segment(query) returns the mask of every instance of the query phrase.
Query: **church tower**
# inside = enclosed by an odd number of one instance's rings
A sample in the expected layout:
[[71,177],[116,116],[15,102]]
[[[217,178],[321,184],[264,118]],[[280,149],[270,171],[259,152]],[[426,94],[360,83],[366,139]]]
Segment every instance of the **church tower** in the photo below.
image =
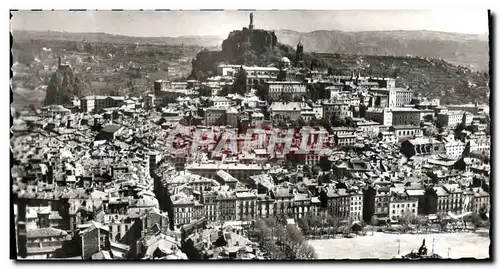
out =
[[303,46],[302,41],[301,39],[297,45],[295,59],[295,66],[298,67],[303,67]]

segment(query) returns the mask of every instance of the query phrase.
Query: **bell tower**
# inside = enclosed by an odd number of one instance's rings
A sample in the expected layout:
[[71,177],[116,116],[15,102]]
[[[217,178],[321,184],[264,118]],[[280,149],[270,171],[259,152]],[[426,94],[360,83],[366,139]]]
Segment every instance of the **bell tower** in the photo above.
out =
[[302,41],[301,39],[297,45],[295,59],[295,66],[298,67],[303,67],[303,46]]

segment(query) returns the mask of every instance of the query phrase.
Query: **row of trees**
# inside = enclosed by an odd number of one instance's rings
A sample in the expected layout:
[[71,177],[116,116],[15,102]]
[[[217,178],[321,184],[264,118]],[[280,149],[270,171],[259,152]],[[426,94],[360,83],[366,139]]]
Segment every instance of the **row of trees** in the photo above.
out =
[[[303,218],[298,219],[297,223],[299,227],[306,236],[312,238],[335,238],[335,234],[348,234],[352,233],[357,234],[362,231],[367,223],[363,219],[359,223],[355,223],[350,219],[344,220],[328,215],[322,217],[310,214],[306,214]],[[466,216],[461,220],[454,220],[449,218],[443,214],[438,214],[435,222],[431,222],[426,216],[420,215],[414,215],[407,212],[398,218],[397,223],[399,226],[400,232],[405,233],[413,229],[418,233],[422,231],[429,232],[429,229],[436,228],[440,232],[447,230],[451,226],[453,230],[461,227],[465,227],[469,224],[473,226],[474,231],[479,227],[488,227],[488,221],[479,214],[471,214]],[[389,228],[390,220],[381,223],[375,216],[372,216],[369,222],[373,234],[377,226],[386,224]]]
[[286,224],[286,218],[268,218],[266,219],[259,219],[252,222],[249,229],[249,235],[250,239],[258,243],[263,251],[267,253],[272,260],[308,260],[317,258],[315,251],[307,242],[301,231],[294,225]]
[[436,219],[433,223],[426,216],[420,215],[414,215],[407,213],[399,217],[398,223],[401,227],[401,232],[406,233],[411,229],[414,228],[417,233],[423,230],[427,233],[431,228],[437,228],[438,232],[442,232],[447,230],[450,225],[454,229],[459,229],[467,227],[469,225],[471,225],[475,231],[478,227],[487,226],[487,220],[485,220],[478,214],[472,214],[465,216],[461,219],[454,220],[450,218],[445,214],[438,214]]
[[337,114],[333,114],[330,120],[331,124],[331,126],[336,127],[346,127],[344,126],[350,127],[355,127],[353,119],[350,117],[341,117]]
[[329,215],[325,218],[320,218],[319,216],[311,214],[306,214],[304,217],[297,220],[297,223],[299,227],[305,235],[312,238],[325,236],[328,238],[335,238],[335,234],[339,233],[341,231],[349,231],[349,225],[341,224],[340,220]]

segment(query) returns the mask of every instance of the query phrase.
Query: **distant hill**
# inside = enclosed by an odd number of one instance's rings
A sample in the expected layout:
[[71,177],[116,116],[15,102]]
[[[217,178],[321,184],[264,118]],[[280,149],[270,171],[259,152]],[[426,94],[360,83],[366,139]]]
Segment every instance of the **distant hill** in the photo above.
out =
[[[333,74],[345,75],[358,74],[365,76],[380,76],[396,78],[397,86],[404,87],[410,87],[424,96],[440,98],[443,104],[458,103],[464,103],[475,101],[487,104],[489,96],[489,76],[487,72],[475,71],[467,67],[454,65],[446,61],[430,57],[412,56],[399,56],[365,55],[341,53],[323,53],[309,52],[304,54],[304,64],[309,67],[312,63],[317,68],[329,68]],[[223,41],[222,50],[216,51],[203,50],[197,54],[196,58],[192,60],[192,72],[190,78],[202,79],[215,74],[217,65],[222,62],[226,63],[265,66],[276,63],[283,55],[294,61],[295,52],[291,45],[285,45],[276,32],[261,30],[255,30],[251,33],[244,30],[231,32],[227,39]],[[393,35],[407,36],[406,34],[394,31]],[[460,38],[453,34],[449,34],[450,38]],[[307,48],[306,39],[303,39],[304,47]],[[430,32],[428,36],[434,36],[436,32]],[[426,34],[420,32],[414,36]],[[297,37],[297,42],[301,39]]]
[[143,44],[166,45],[182,45],[187,46],[214,47],[220,45],[225,36],[206,35],[208,36],[190,36],[168,37],[136,37],[119,35],[115,35],[104,33],[79,33],[67,32],[45,31],[21,31],[15,30],[12,32],[15,40],[24,40],[28,39],[41,40],[50,40],[69,41],[84,42],[82,41],[122,44],[131,44],[136,43]]
[[411,87],[415,92],[430,98],[439,98],[442,104],[452,104],[467,103],[475,101],[482,103],[489,103],[489,76],[487,72],[477,72],[465,67],[456,66],[445,61],[427,57],[417,57],[358,55],[337,54],[325,53],[312,53],[314,58],[320,60],[333,68],[333,73],[344,75],[348,75],[354,73],[363,76],[380,76],[396,78],[396,86],[401,87]]
[[454,64],[484,71],[489,70],[489,47],[487,35],[478,35],[429,31],[374,31],[356,32],[328,31],[324,30],[305,33],[291,30],[275,30],[275,33],[281,43],[295,47],[301,39],[304,46],[304,51],[316,52],[369,55],[394,56],[412,56],[429,57],[443,59]]
[[[14,31],[14,39],[72,40],[77,42],[85,40],[93,42],[117,43],[182,44],[187,45],[189,40],[192,44],[205,39],[202,46],[211,47],[211,51],[205,49],[199,52],[192,61],[191,77],[201,79],[215,74],[217,65],[222,62],[228,63],[265,66],[276,63],[283,55],[293,60],[295,46],[301,38],[305,49],[304,61],[307,67],[314,63],[315,68],[330,68],[334,74],[350,74],[359,72],[363,75],[386,76],[397,77],[397,85],[408,86],[429,97],[438,97],[444,103],[488,102],[489,92],[489,76],[487,71],[477,72],[467,66],[483,66],[482,70],[488,70],[488,44],[486,36],[422,31],[357,32],[319,31],[304,33],[287,30],[272,31],[254,30],[250,38],[250,32],[237,30],[230,33],[224,41],[208,36],[203,37],[149,38],[139,38],[98,33],[88,34]],[[147,54],[141,56],[129,55],[139,59],[146,58]],[[22,96],[23,92],[16,94]]]
[[[305,51],[309,52],[391,56],[416,56],[443,59],[451,63],[483,71],[489,70],[489,47],[487,35],[478,35],[454,33],[431,31],[375,31],[353,32],[322,30],[307,32],[299,32],[291,30],[274,30],[280,43],[294,47],[302,39]],[[156,37],[135,37],[102,33],[80,33],[45,31],[18,31],[13,31],[14,39],[31,39],[99,42],[129,44],[137,43],[142,44],[197,46],[211,48],[211,50],[219,50],[225,36],[208,35],[202,36]]]

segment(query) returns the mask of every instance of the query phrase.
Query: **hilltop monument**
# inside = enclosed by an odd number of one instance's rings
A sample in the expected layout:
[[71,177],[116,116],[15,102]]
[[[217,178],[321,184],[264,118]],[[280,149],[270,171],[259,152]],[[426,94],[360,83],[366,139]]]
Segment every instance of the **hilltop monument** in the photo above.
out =
[[253,30],[254,27],[253,22],[253,13],[250,13],[249,18],[250,16],[249,30]]

